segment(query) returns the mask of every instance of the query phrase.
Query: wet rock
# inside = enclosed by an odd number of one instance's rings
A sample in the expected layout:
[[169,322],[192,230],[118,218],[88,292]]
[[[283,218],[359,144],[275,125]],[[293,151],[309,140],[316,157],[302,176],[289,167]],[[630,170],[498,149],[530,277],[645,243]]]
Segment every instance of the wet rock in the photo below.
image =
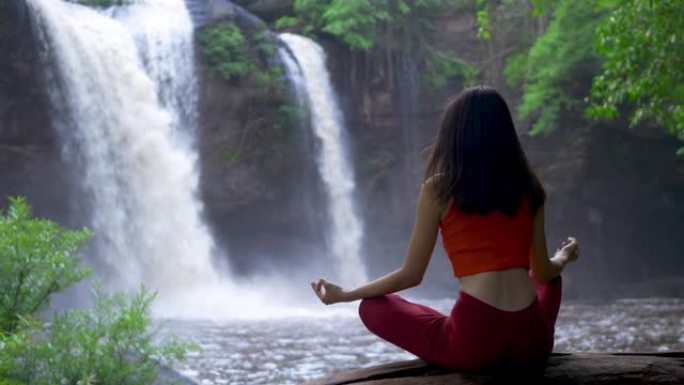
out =
[[252,13],[253,13],[269,23],[277,19],[281,16],[291,14],[293,13],[293,0],[238,0],[236,2]]
[[207,7],[210,20],[216,20],[235,16],[236,12],[236,7],[231,2],[224,0],[207,0]]
[[50,81],[41,63],[39,52],[39,44],[33,33],[32,20],[26,5],[23,1],[0,1],[0,77],[0,208],[5,207],[7,203],[6,196],[22,195],[27,197],[37,215],[52,218],[64,223],[70,221],[74,211],[70,179],[72,175],[62,158],[61,149],[57,133],[57,125],[52,117],[53,110],[49,102],[47,85]]
[[431,366],[420,360],[404,361],[335,374],[325,378],[305,383],[304,385],[340,385],[344,384],[399,385],[417,384],[426,385],[451,385],[508,384],[512,383],[541,384],[684,384],[684,352],[671,352],[669,353],[605,353],[553,354],[544,366],[534,367],[502,366],[478,373],[458,373]]

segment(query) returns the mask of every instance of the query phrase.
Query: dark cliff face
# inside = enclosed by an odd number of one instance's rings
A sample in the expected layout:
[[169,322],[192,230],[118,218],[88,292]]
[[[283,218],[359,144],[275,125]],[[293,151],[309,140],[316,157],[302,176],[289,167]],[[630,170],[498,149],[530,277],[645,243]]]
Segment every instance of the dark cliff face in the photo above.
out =
[[680,144],[670,136],[628,130],[613,123],[587,127],[566,127],[547,137],[525,140],[525,146],[547,189],[546,227],[550,253],[568,235],[577,236],[581,243],[580,262],[568,268],[568,285],[573,293],[588,297],[609,296],[672,295],[681,295],[681,278],[684,267],[681,260],[681,251],[677,244],[677,234],[684,225],[684,179],[682,159],[674,154]]
[[289,102],[286,95],[264,94],[258,86],[247,80],[230,84],[203,65],[200,77],[201,89],[199,147],[201,163],[201,188],[207,216],[218,240],[230,255],[231,261],[239,271],[250,271],[262,262],[288,264],[307,251],[299,247],[311,244],[319,245],[322,235],[320,228],[321,213],[315,212],[320,205],[320,187],[315,168],[313,139],[304,125],[297,124],[284,126],[279,123],[279,108]]
[[24,3],[20,1],[2,1],[0,5],[0,103],[0,207],[6,207],[6,197],[20,195],[26,196],[37,214],[65,221],[71,220],[73,205],[69,170],[62,160],[59,140],[54,127],[47,89],[44,69],[39,57],[39,46],[34,38],[28,11]]
[[248,273],[264,265],[286,266],[299,263],[322,252],[324,232],[322,223],[326,216],[321,187],[315,164],[315,143],[307,124],[297,117],[305,115],[297,110],[296,100],[277,54],[278,42],[276,36],[269,33],[262,21],[239,7],[226,2],[231,11],[209,16],[207,24],[197,30],[199,35],[206,28],[223,23],[236,23],[246,36],[267,32],[272,55],[260,55],[256,46],[248,43],[249,55],[256,65],[264,68],[277,67],[281,75],[274,77],[270,85],[261,85],[250,75],[228,81],[215,72],[198,44],[196,56],[199,64],[200,106],[199,150],[201,162],[201,188],[207,216],[218,242],[227,252],[236,272]]

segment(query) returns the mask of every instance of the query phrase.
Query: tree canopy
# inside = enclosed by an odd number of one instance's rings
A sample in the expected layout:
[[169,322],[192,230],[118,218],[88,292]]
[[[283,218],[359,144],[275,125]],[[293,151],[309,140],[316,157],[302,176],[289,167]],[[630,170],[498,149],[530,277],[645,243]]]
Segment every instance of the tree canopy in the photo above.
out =
[[398,49],[423,58],[424,84],[429,88],[439,88],[455,77],[460,76],[472,82],[478,71],[471,65],[450,52],[440,52],[432,48],[433,16],[449,10],[472,12],[478,24],[478,36],[484,40],[492,38],[493,29],[489,17],[495,9],[516,7],[528,9],[532,16],[545,20],[546,26],[531,39],[520,36],[518,49],[508,56],[505,75],[509,83],[523,86],[523,97],[518,109],[519,116],[532,119],[531,134],[537,134],[555,130],[563,114],[582,115],[589,119],[608,119],[623,116],[629,118],[631,126],[651,122],[661,126],[684,141],[684,22],[684,0],[387,0],[370,1],[354,0],[294,0],[295,16],[282,17],[278,23],[279,27],[296,25],[305,33],[329,33],[353,49],[368,50],[373,48]]
[[589,116],[610,118],[617,116],[623,106],[627,108],[631,124],[635,125],[647,119],[652,119],[661,124],[671,133],[684,140],[684,22],[684,2],[680,0],[620,0],[607,2],[611,5],[611,12],[603,18],[596,32],[596,49],[603,59],[601,71],[594,78],[591,93],[591,104],[588,110]]
[[[551,131],[556,127],[560,114],[564,112],[584,112],[588,118],[615,118],[622,115],[629,118],[631,127],[649,121],[661,125],[669,132],[684,140],[684,22],[684,2],[680,0],[602,0],[578,2],[574,0],[536,0],[531,12],[538,16],[550,16],[550,22],[542,34],[537,37],[526,51],[508,59],[506,74],[510,82],[523,82],[524,93],[519,112],[523,117],[532,117],[535,122],[530,130],[534,134]],[[583,74],[591,76],[590,88],[578,83]]]

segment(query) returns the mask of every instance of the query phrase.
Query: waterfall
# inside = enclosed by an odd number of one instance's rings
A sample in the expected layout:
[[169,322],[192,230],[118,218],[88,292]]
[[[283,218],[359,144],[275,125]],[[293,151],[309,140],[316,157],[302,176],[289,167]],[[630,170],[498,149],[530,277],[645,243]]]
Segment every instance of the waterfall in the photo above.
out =
[[355,187],[353,171],[344,146],[344,123],[325,63],[325,54],[322,48],[312,40],[304,37],[283,32],[279,37],[288,47],[295,59],[291,59],[285,50],[280,50],[291,80],[300,94],[304,94],[308,104],[313,128],[320,145],[317,162],[319,173],[327,189],[329,215],[331,223],[330,232],[332,250],[343,284],[354,285],[367,281],[366,270],[360,255],[363,231],[362,222],[357,213],[354,203],[354,191]]
[[161,102],[172,115],[174,126],[174,134],[180,134],[179,144],[183,145],[192,141],[197,119],[197,104],[198,92],[194,66],[193,25],[184,0],[137,0],[132,5],[125,7],[116,7],[111,9],[112,15],[126,25],[133,35],[147,72],[155,82]]
[[144,283],[163,293],[219,280],[212,262],[214,242],[201,217],[202,205],[197,196],[198,185],[197,156],[192,145],[185,140],[194,130],[196,91],[192,61],[192,29],[182,0],[140,0],[130,6],[99,10],[58,0],[26,0],[46,59],[50,65],[56,84],[52,93],[53,103],[62,123],[60,129],[68,156],[76,159],[92,211],[91,225],[95,233],[97,257],[117,273],[119,287],[128,288]]
[[[287,76],[294,89],[294,93],[296,98],[298,107],[309,110],[309,104],[308,102],[309,98],[307,92],[303,73],[297,61],[294,57],[290,48],[281,46],[278,49],[278,53],[286,70]],[[282,37],[288,34],[281,34],[280,37],[283,41]]]

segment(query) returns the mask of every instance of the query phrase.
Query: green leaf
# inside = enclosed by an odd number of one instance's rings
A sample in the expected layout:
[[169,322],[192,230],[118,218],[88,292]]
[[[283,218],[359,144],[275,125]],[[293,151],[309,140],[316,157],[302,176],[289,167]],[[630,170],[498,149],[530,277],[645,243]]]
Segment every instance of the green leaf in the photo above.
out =
[[652,1],[648,0],[615,0],[610,3],[611,12],[609,17],[604,19],[598,27],[595,42],[596,50],[601,53],[604,59],[600,73],[594,78],[591,91],[590,105],[587,112],[591,117],[612,118],[617,116],[619,112],[628,112],[631,127],[648,120],[661,124],[674,135],[684,139],[684,113],[682,112],[684,103],[684,45],[684,25],[680,22],[684,16],[684,2],[673,0]]
[[247,42],[239,27],[235,23],[229,22],[223,22],[205,28],[200,34],[200,45],[213,71],[217,73],[226,80],[230,80],[244,76],[248,74],[250,69],[250,61],[247,54]]
[[64,229],[52,221],[32,217],[32,210],[23,197],[10,198],[10,204],[6,214],[0,217],[0,261],[0,326],[0,332],[12,333],[19,327],[21,319],[36,316],[49,305],[51,295],[65,289],[89,275],[91,270],[80,267],[81,261],[78,257],[78,251],[92,235],[88,229],[77,231]]

